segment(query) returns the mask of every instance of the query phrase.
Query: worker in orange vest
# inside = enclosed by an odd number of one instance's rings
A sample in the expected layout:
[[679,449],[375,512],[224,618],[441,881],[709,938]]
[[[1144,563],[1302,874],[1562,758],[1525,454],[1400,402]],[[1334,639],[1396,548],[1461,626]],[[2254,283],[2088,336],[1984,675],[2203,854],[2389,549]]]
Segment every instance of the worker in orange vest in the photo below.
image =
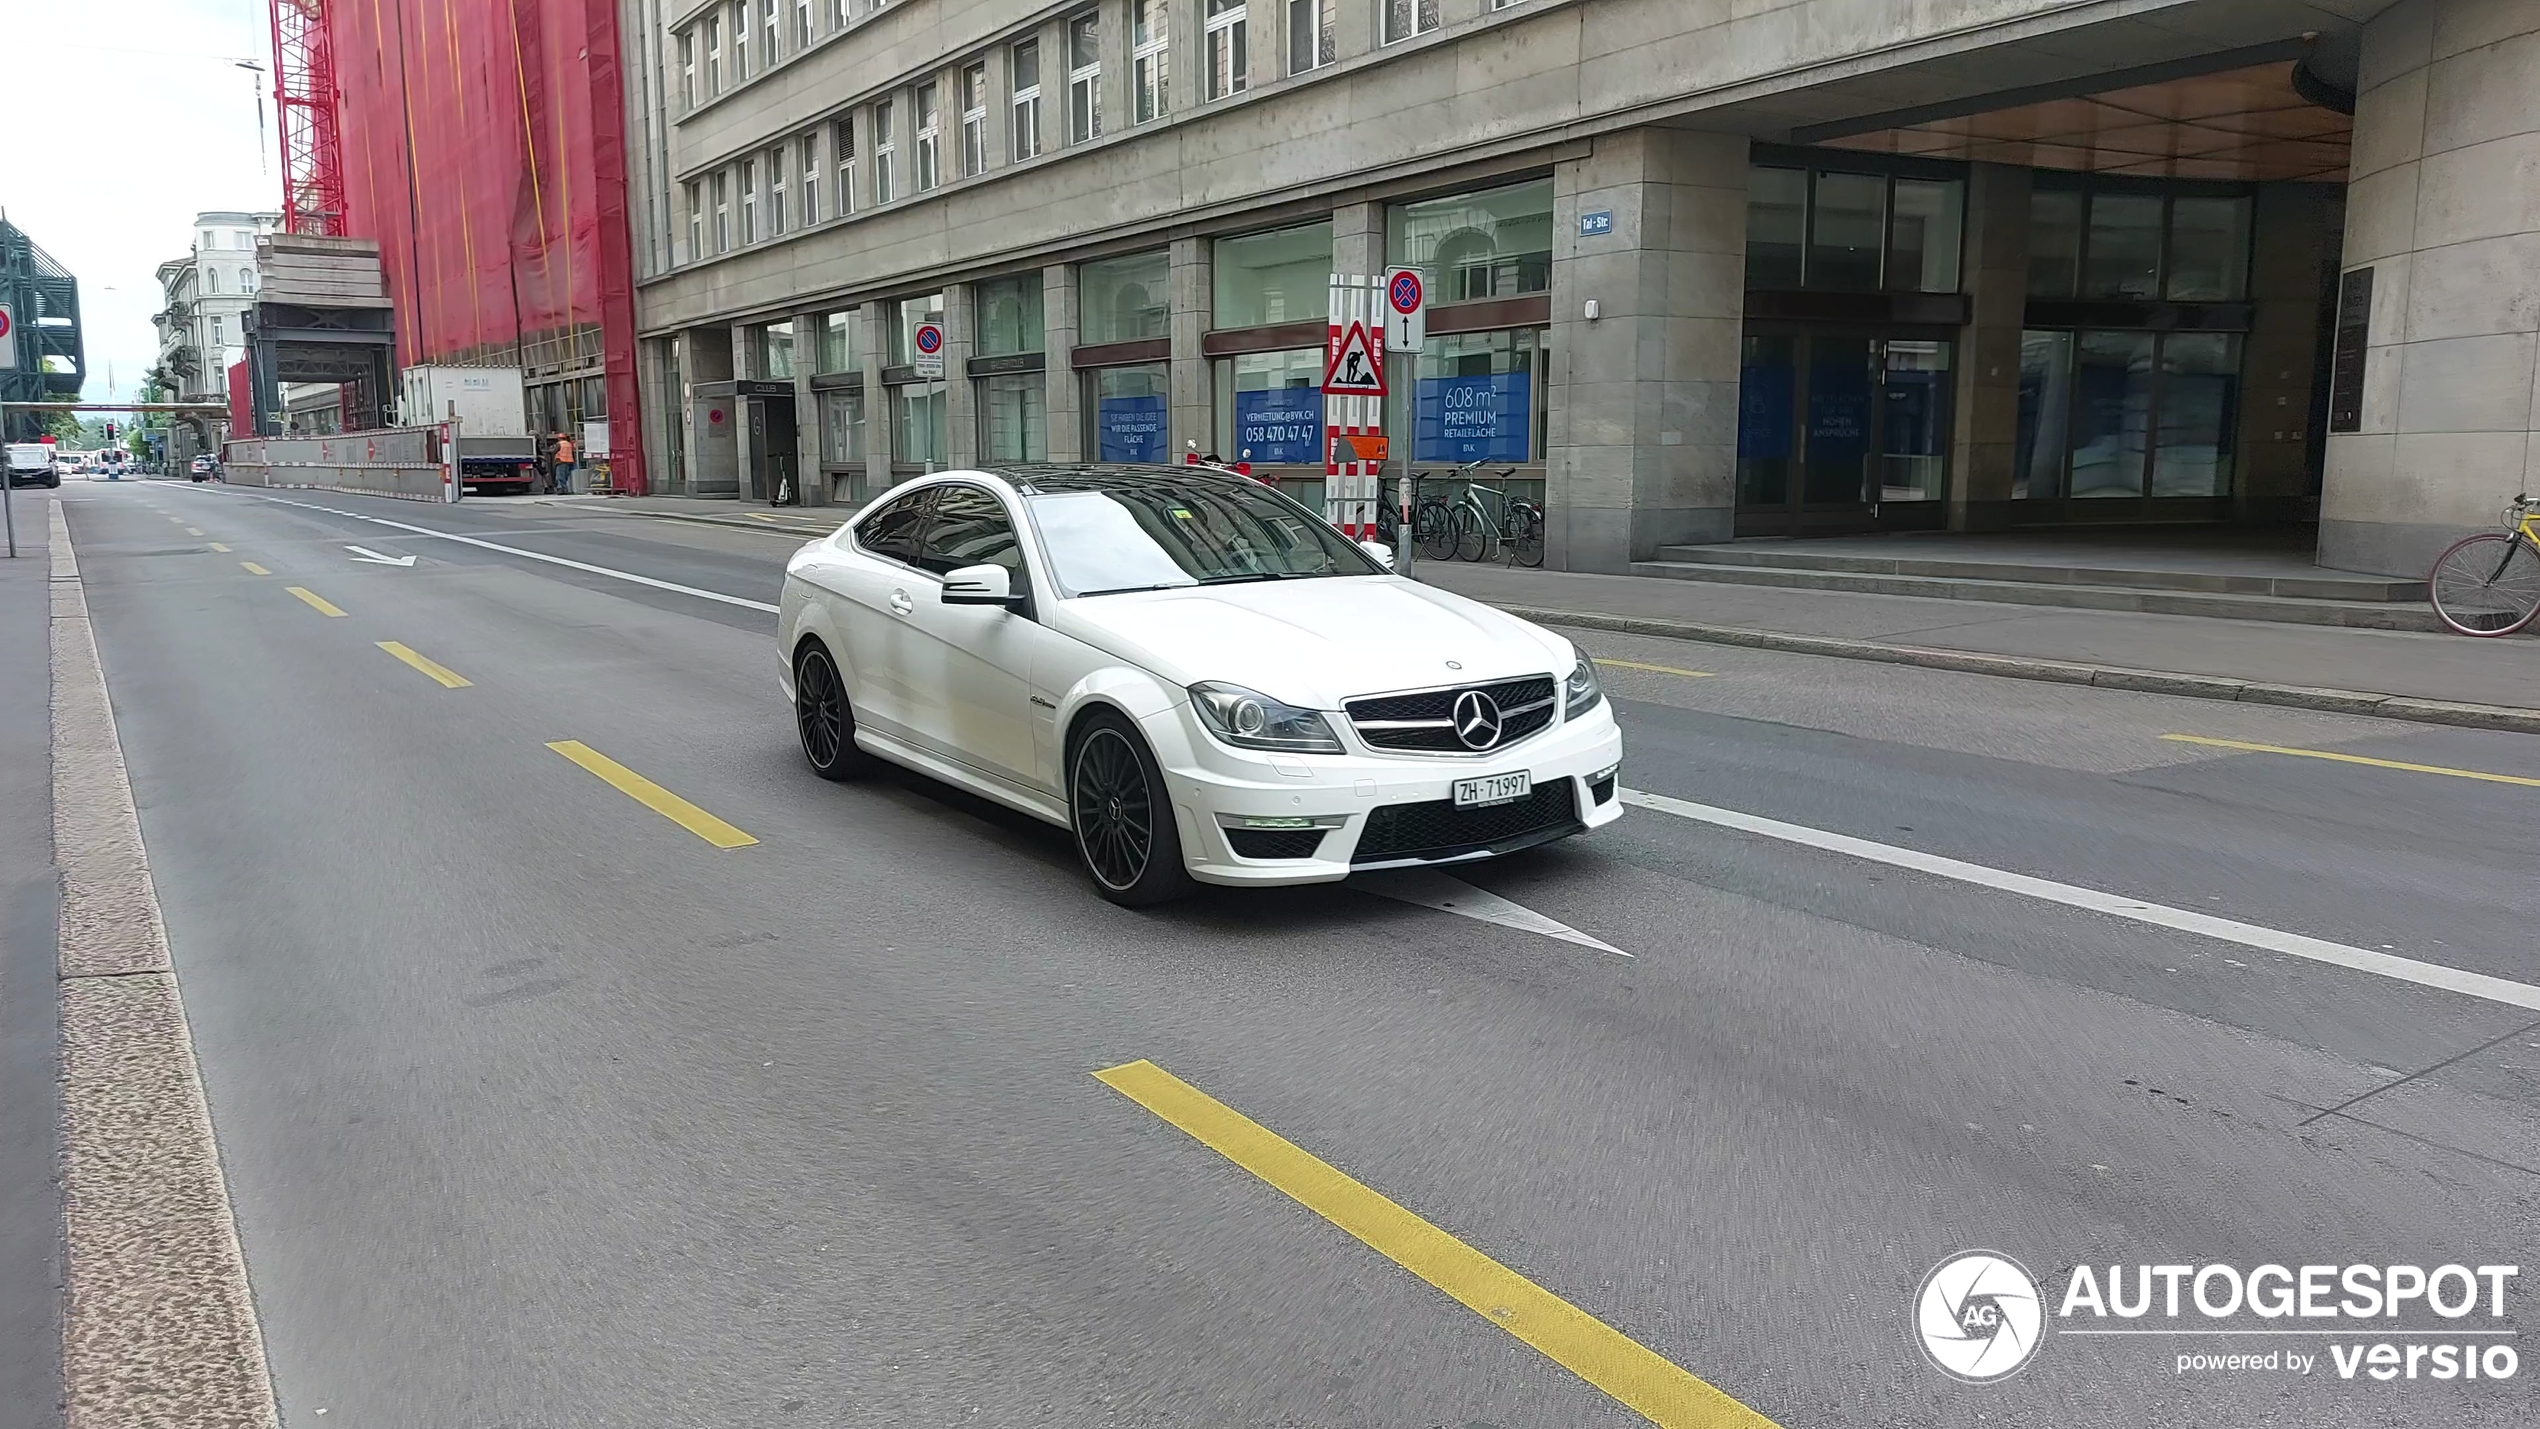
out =
[[568,434],[560,432],[556,435],[552,456],[552,484],[554,494],[571,494],[576,456],[574,445]]

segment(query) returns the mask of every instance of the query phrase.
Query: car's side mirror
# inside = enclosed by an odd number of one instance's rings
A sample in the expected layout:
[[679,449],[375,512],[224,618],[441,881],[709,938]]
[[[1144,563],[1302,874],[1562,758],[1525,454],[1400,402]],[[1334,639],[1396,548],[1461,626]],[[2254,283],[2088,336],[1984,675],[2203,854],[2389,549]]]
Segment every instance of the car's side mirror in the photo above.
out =
[[1390,572],[1395,567],[1395,552],[1380,542],[1369,540],[1362,540],[1357,543],[1363,551]]
[[1010,574],[1005,567],[992,564],[982,564],[954,569],[944,577],[940,596],[942,604],[961,606],[993,606],[1013,610],[1022,607],[1025,597],[1012,591]]

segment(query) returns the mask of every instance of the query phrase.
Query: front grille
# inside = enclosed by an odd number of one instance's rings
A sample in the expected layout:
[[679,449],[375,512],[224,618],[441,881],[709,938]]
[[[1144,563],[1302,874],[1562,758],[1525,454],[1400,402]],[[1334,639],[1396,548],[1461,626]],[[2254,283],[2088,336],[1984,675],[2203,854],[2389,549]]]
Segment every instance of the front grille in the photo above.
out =
[[[1369,697],[1345,702],[1344,708],[1359,736],[1372,748],[1393,751],[1471,754],[1504,748],[1539,733],[1553,721],[1556,686],[1552,677],[1537,676],[1472,686],[1459,686],[1404,694]],[[1476,748],[1462,741],[1453,723],[1455,704],[1468,689],[1487,695],[1500,712],[1503,725],[1497,741]]]
[[1244,858],[1282,860],[1313,858],[1326,832],[1323,828],[1295,829],[1228,829],[1225,834],[1234,852]]
[[1458,809],[1451,799],[1379,806],[1371,812],[1351,860],[1356,864],[1415,858],[1437,859],[1478,851],[1534,836],[1576,828],[1579,822],[1573,780],[1562,776],[1537,785],[1527,798],[1500,805]]

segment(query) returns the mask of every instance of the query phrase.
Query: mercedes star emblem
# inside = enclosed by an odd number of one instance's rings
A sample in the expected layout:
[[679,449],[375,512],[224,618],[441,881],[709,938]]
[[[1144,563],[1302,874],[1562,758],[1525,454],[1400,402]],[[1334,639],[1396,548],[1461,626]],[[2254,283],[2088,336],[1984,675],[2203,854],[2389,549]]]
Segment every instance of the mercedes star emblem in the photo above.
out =
[[1498,706],[1488,695],[1478,690],[1466,690],[1458,696],[1453,707],[1453,724],[1459,740],[1468,748],[1478,750],[1490,748],[1498,742],[1502,731],[1502,717]]

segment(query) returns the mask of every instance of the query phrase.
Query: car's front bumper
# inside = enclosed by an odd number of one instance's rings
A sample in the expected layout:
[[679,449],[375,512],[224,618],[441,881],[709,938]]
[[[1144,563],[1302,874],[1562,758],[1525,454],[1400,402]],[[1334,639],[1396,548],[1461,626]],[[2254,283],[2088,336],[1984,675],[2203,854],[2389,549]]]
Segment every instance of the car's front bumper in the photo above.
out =
[[[1620,816],[1619,779],[1623,743],[1609,704],[1601,700],[1592,710],[1500,752],[1470,756],[1380,754],[1276,755],[1227,748],[1196,728],[1187,703],[1141,721],[1166,775],[1190,872],[1204,882],[1257,886],[1327,882],[1382,868],[1448,864],[1488,858],[1601,826]],[[1524,807],[1455,811],[1450,804],[1456,780],[1523,771],[1534,788]],[[1284,855],[1311,843],[1307,856],[1257,857],[1265,844],[1285,841]]]

